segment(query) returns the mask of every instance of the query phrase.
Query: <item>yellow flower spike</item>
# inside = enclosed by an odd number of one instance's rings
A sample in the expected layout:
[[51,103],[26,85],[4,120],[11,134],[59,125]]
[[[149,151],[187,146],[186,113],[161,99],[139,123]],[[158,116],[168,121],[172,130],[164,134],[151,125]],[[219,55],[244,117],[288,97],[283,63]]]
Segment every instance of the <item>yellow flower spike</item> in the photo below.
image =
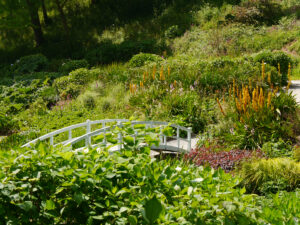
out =
[[217,102],[221,111],[224,116],[225,116],[225,114],[221,105],[219,101],[219,98],[217,98]]
[[264,89],[260,88],[259,102],[259,107],[262,108],[263,108],[264,98],[263,90]]
[[160,79],[161,81],[164,80],[164,72],[163,74],[164,70],[163,72],[163,65],[160,70]]
[[143,88],[143,83],[144,82],[140,81],[140,87]]
[[174,84],[173,84],[175,88],[177,86],[177,82],[178,81],[174,80]]
[[156,64],[153,68],[152,75],[153,80],[155,80],[156,68]]
[[169,66],[168,67],[168,79],[170,76],[171,70]]
[[271,72],[269,72],[268,75],[268,82],[271,86]]

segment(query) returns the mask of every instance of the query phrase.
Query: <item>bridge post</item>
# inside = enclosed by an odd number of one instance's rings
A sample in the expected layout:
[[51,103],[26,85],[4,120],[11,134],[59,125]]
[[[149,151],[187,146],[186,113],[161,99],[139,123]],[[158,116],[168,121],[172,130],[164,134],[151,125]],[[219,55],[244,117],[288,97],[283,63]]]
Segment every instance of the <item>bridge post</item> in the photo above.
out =
[[[86,122],[87,124],[86,128],[86,132],[87,134],[91,132],[91,126],[89,118]],[[86,139],[86,141],[85,145],[87,146],[91,144],[91,137],[88,136]]]
[[50,145],[53,146],[54,142],[54,137],[52,135],[50,138]]
[[180,146],[180,130],[178,126],[177,129],[177,144],[179,146],[177,146],[179,150]]
[[187,132],[188,140],[188,149],[187,149],[190,153],[191,149],[191,138],[192,128],[190,127],[188,127],[188,134]]
[[[72,138],[72,132],[71,128],[68,132],[68,140],[71,140]],[[71,143],[71,147],[72,149],[72,145]]]
[[[104,135],[103,143],[105,146],[106,148],[106,132],[105,130],[103,135]],[[106,125],[106,123],[104,122],[102,122],[102,127],[103,129]]]
[[[118,150],[120,151],[122,147],[122,135],[120,131],[118,134]],[[117,126],[120,127],[121,127],[121,121],[120,123],[119,121]]]

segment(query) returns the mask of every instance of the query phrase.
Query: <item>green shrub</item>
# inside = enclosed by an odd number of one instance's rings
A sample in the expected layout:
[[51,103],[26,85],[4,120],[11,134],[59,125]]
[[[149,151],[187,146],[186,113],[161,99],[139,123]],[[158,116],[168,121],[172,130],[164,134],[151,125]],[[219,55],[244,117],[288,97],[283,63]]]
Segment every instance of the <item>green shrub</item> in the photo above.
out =
[[37,55],[30,55],[22,57],[18,60],[17,60],[13,66],[13,71],[18,74],[30,73],[44,70],[47,66],[48,62],[48,60],[44,55],[40,54],[35,54]]
[[42,98],[44,102],[46,102],[48,104],[52,105],[57,102],[59,98],[58,99],[58,94],[56,89],[54,87],[50,86],[45,86],[40,89],[39,88],[38,95],[38,96]]
[[248,0],[242,2],[241,6],[238,6],[233,9],[232,13],[227,15],[226,18],[229,19],[229,18],[234,20],[235,21],[248,24],[259,24],[264,23],[268,25],[273,25],[271,24],[279,23],[278,22],[283,14],[283,11],[280,5],[276,2],[272,0]]
[[291,156],[292,152],[292,146],[288,143],[284,141],[281,139],[278,140],[280,141],[274,142],[272,141],[264,143],[262,147],[262,150],[267,156],[272,158],[277,157]]
[[280,65],[281,74],[282,73],[287,74],[289,64],[292,64],[293,62],[291,57],[285,53],[280,51],[275,52],[267,51],[262,51],[262,52],[255,54],[252,57],[254,61],[255,62],[259,62],[261,63],[263,61],[277,68],[278,66],[279,63]]
[[[221,224],[225,220],[234,223],[246,220],[254,224],[259,215],[254,204],[255,200],[250,196],[242,196],[244,189],[234,188],[236,179],[220,170],[215,170],[202,167],[198,168],[179,161],[156,160],[149,157],[146,153],[148,149],[141,149],[141,153],[136,154],[133,138],[128,136],[122,153],[110,154],[106,151],[90,150],[88,154],[81,152],[75,153],[66,149],[55,149],[47,148],[41,145],[34,150],[29,150],[22,152],[24,157],[16,157],[21,154],[13,151],[14,157],[6,155],[6,159],[1,162],[1,166],[5,166],[6,170],[0,173],[1,186],[0,199],[0,222],[5,224],[9,221],[24,224],[59,224],[63,223],[84,224],[114,223],[129,224],[147,224],[151,221],[161,224],[177,223],[196,224],[200,222],[206,224]],[[151,213],[154,206],[157,210],[155,214]],[[143,140],[151,140],[150,135]],[[239,207],[240,203],[244,207]]]
[[144,53],[140,53],[136,55],[135,55],[130,59],[129,64],[132,67],[139,67],[143,66],[148,63],[151,62],[153,62],[158,63],[163,61],[163,59],[159,56],[154,54]]
[[296,188],[300,188],[300,164],[288,158],[276,158],[272,159],[263,159],[243,164],[241,168],[238,172],[241,176],[243,180],[241,184],[246,186],[247,192],[264,194],[269,193],[275,193],[282,190],[291,191],[295,190]]
[[36,79],[41,79],[39,80],[43,81],[47,79],[53,80],[63,75],[60,74],[62,73],[52,72],[34,72],[30,73],[25,75],[27,76],[21,75],[19,75],[14,77],[15,81],[30,81]]
[[166,38],[170,38],[170,39],[180,36],[183,32],[183,30],[178,27],[180,26],[176,25],[172,25],[174,26],[171,26],[166,30],[164,34]]
[[59,69],[59,71],[63,73],[63,74],[67,74],[70,73],[70,72],[80,68],[88,68],[89,66],[88,62],[86,61],[88,60],[83,59],[81,60],[69,60],[63,63]]
[[71,72],[68,76],[64,76],[59,78],[55,80],[54,85],[61,94],[62,95],[66,97],[70,94],[73,98],[78,96],[83,85],[87,84],[90,81],[96,79],[99,75],[99,69],[95,69],[89,70],[85,68],[81,68]]
[[164,46],[158,44],[154,41],[150,40],[146,40],[142,41],[125,41],[119,44],[115,44],[110,41],[102,42],[99,47],[94,48],[87,52],[86,57],[85,57],[91,65],[100,64],[106,64],[114,62],[123,62],[128,60],[134,55],[140,52],[157,53],[161,52]]
[[14,120],[13,122],[13,119],[8,115],[3,114],[5,113],[0,112],[0,135],[7,135],[13,132],[16,127],[16,124]]

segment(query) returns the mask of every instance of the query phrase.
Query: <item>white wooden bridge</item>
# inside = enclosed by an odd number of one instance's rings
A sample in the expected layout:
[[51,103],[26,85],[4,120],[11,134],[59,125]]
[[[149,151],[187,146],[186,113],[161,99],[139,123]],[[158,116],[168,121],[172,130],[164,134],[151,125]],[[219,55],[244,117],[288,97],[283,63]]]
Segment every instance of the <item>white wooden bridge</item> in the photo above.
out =
[[[159,127],[160,131],[159,138],[160,136],[160,142],[158,146],[151,146],[152,150],[160,151],[181,152],[189,152],[193,148],[195,148],[197,142],[195,138],[192,138],[192,129],[177,125],[178,124],[170,124],[166,122],[152,121],[130,121],[126,119],[107,119],[103,120],[99,120],[93,121],[87,120],[86,122],[73,125],[54,131],[29,142],[21,147],[29,147],[39,141],[49,141],[50,145],[54,146],[59,145],[67,146],[69,145],[73,146],[73,150],[77,150],[89,147],[87,146],[95,147],[101,145],[107,147],[111,144],[106,140],[106,134],[112,131],[117,126],[122,127],[124,123],[130,122],[130,124],[133,128],[136,125],[145,125],[145,128],[152,128]],[[176,136],[166,136],[162,131],[165,126],[173,127],[176,131]],[[123,138],[121,132],[118,135],[118,143],[114,147],[110,148],[110,151],[116,151],[122,149],[122,140]],[[100,136],[98,135],[103,135],[103,139],[101,143],[93,143],[92,137]],[[84,129],[84,134],[74,137],[73,132],[78,128]],[[63,136],[64,135],[66,136],[65,140],[55,142],[55,138],[59,136],[59,135]],[[82,142],[84,139],[84,146],[79,148],[74,147],[77,142]],[[185,133],[186,138],[179,137],[181,133]],[[134,138],[139,134],[135,131]],[[101,128],[95,129],[91,129],[97,126]]]

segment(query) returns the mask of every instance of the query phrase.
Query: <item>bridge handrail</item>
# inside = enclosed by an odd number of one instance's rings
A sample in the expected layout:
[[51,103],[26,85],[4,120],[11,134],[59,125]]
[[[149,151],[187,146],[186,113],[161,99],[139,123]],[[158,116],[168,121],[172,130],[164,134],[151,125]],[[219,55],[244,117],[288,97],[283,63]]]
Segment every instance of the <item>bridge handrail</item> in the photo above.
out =
[[90,121],[88,120],[85,122],[77,124],[62,128],[46,134],[35,139],[23,145],[22,147],[30,147],[30,145],[35,143],[40,140],[41,141],[45,140],[46,139],[50,138],[61,133],[68,131],[70,131],[77,128],[87,126],[88,124],[92,125],[93,124],[104,123],[115,122],[119,122],[119,121],[123,122],[127,122],[130,120],[124,119],[105,119],[103,120]]
[[[130,122],[130,120],[124,119],[106,119],[102,120],[98,120],[94,121],[87,120],[86,122],[73,125],[51,132],[33,140],[29,142],[21,147],[28,147],[39,140],[41,141],[50,138],[50,145],[53,145],[53,140],[55,135],[65,132],[69,131],[69,136],[68,140],[63,141],[57,144],[70,145],[77,143],[82,140],[86,140],[85,146],[91,145],[91,137],[101,133],[104,133],[109,130],[113,127],[118,126],[123,126],[122,123],[126,122]],[[178,150],[180,147],[180,141],[184,141],[188,143],[187,151],[191,151],[191,135],[192,131],[190,127],[188,128],[179,125],[166,122],[156,121],[131,121],[131,125],[143,124],[144,125],[157,126],[161,125],[170,126],[177,129],[177,136],[170,136],[170,138],[176,139],[178,144]],[[86,127],[86,134],[82,135],[78,137],[72,138],[72,130],[81,127]],[[103,127],[94,131],[91,131],[91,124],[102,124]],[[187,131],[187,139],[181,138],[179,134],[180,130]],[[167,146],[166,140],[167,136],[161,134],[161,139],[164,145]],[[117,122],[117,125],[109,126],[104,126],[108,123],[112,123],[113,122]],[[122,142],[122,137],[119,135],[119,142]],[[121,146],[118,147],[121,148]]]

